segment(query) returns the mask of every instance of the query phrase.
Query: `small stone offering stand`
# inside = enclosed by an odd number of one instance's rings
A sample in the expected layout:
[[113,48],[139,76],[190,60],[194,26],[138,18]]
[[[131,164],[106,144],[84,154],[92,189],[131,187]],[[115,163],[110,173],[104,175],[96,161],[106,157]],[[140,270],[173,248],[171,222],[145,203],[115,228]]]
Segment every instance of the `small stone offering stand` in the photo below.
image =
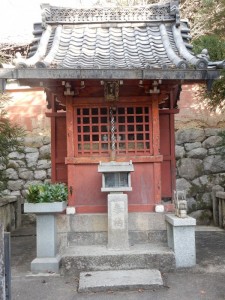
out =
[[102,185],[101,192],[109,192],[108,197],[108,249],[113,250],[124,250],[129,249],[128,226],[128,195],[122,192],[132,191],[131,182],[131,176],[130,172],[134,171],[134,168],[132,162],[118,162],[112,161],[107,163],[100,163],[98,167],[98,172],[102,172]]
[[61,258],[57,253],[57,243],[56,234],[57,236],[56,227],[56,214],[63,212],[66,208],[67,204],[64,200],[63,202],[43,203],[24,203],[24,212],[29,213],[36,214],[36,218],[37,222],[36,229],[37,239],[36,237],[37,247],[37,256],[31,263],[31,271],[35,273],[42,272],[40,273],[52,272],[59,273],[59,266]]
[[175,254],[176,266],[177,268],[186,267],[191,267],[195,266],[196,262],[196,256],[195,235],[195,231],[196,221],[194,218],[187,216],[187,209],[186,196],[184,192],[179,191],[174,193],[175,205],[175,214],[168,214],[165,216],[167,225],[167,234],[168,246],[173,250]]

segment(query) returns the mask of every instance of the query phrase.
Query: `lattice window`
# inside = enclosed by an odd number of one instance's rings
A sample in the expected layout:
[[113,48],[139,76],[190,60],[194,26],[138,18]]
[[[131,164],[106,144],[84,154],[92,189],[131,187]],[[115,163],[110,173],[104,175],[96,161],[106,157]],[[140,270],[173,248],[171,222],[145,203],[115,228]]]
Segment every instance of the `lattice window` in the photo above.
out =
[[151,153],[150,122],[150,106],[136,106],[134,107],[123,107],[111,108],[113,112],[113,123],[115,124],[114,133],[114,139],[112,139],[112,114],[109,107],[76,108],[75,110],[77,139],[77,155],[80,156],[99,155],[108,156],[114,144],[117,155],[142,155]]

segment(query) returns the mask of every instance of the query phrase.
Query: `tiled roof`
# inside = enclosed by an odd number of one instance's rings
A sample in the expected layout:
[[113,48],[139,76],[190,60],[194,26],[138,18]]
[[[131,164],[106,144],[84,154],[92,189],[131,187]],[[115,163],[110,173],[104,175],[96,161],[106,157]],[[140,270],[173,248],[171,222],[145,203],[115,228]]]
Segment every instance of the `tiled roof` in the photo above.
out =
[[187,23],[179,21],[178,1],[168,1],[170,2],[159,4],[153,4],[145,7],[113,8],[74,9],[54,7],[47,5],[43,5],[42,23],[43,33],[40,27],[35,30],[36,40],[32,49],[34,55],[27,59],[16,59],[15,63],[17,67],[56,68],[83,69],[145,69],[149,68],[158,69],[185,69],[189,68],[206,69],[208,65],[207,55],[196,57],[191,52],[191,47],[188,43],[190,38]]

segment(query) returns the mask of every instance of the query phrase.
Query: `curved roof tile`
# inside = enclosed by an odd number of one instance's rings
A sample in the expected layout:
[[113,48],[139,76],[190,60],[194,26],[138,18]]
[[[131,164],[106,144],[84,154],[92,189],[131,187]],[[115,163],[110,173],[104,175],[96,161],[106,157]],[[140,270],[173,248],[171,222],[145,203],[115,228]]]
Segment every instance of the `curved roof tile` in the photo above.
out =
[[[174,0],[163,3],[150,5],[141,7],[109,8],[75,9],[58,7],[54,7],[49,5],[42,5],[43,33],[38,25],[35,36],[41,37],[38,47],[35,43],[31,50],[36,52],[33,56],[27,59],[21,59],[16,61],[16,67],[57,68],[65,68],[74,69],[78,68],[89,69],[97,68],[102,69],[112,68],[123,69],[167,68],[182,69],[192,68],[201,69],[206,69],[208,65],[208,61],[206,57],[196,57],[190,51],[191,47],[188,43],[190,39],[189,32],[186,22],[180,23],[178,9],[178,1]],[[214,65],[210,62],[210,66]]]

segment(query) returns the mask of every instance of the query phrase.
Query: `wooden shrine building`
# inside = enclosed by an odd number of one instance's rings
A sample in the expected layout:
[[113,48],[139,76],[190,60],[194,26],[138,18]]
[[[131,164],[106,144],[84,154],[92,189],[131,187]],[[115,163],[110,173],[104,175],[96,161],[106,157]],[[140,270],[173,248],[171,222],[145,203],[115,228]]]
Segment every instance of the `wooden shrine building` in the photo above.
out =
[[188,24],[179,17],[179,1],[162,1],[157,4],[135,7],[87,8],[83,9],[56,7],[44,4],[42,8],[42,24],[35,24],[34,39],[28,58],[16,57],[14,66],[0,68],[1,87],[3,88],[7,79],[18,79],[22,84],[45,87],[48,105],[52,112],[47,114],[51,119],[52,165],[52,182],[68,182],[69,194],[69,206],[76,208],[76,213],[102,213],[107,211],[107,193],[101,192],[102,179],[98,171],[98,163],[111,161],[124,162],[132,161],[135,170],[131,173],[132,191],[128,191],[129,205],[129,212],[154,212],[156,204],[163,203],[166,211],[174,210],[171,201],[175,188],[175,173],[174,114],[178,113],[177,103],[183,82],[198,82],[206,81],[209,87],[219,73],[218,68],[223,67],[223,62],[210,62],[206,50],[196,57],[192,52]]

